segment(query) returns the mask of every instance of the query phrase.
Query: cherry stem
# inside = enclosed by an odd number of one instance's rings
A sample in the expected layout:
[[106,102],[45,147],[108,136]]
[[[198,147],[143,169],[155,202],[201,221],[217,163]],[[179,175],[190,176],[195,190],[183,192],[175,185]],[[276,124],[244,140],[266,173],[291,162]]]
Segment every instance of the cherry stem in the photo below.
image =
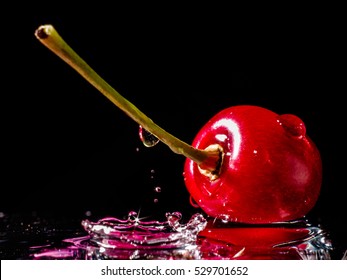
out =
[[221,159],[221,151],[217,149],[213,150],[203,150],[197,149],[190,145],[182,141],[164,130],[156,124],[135,106],[121,95],[91,68],[65,41],[59,34],[52,25],[47,24],[38,27],[35,32],[36,38],[45,46],[69,65],[75,70],[106,97],[131,118],[149,132],[156,136],[159,140],[167,145],[174,153],[183,155],[197,163],[201,168],[212,172],[216,172]]

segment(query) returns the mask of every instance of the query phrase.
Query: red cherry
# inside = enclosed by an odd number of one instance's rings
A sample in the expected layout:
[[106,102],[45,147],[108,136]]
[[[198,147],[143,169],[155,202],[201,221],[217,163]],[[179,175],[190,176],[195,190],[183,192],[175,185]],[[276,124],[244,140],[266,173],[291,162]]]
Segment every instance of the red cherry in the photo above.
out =
[[189,192],[197,204],[209,215],[215,217],[222,217],[228,220],[246,223],[267,223],[291,220],[303,217],[313,208],[319,196],[322,178],[322,168],[320,154],[316,146],[307,135],[304,123],[297,117],[293,115],[279,115],[265,108],[244,105],[231,107],[223,110],[209,120],[199,132],[193,142],[193,146],[198,149],[205,149],[212,145],[219,145],[224,157],[218,174],[211,178],[205,174],[193,160],[187,158],[184,168],[184,179]]
[[[136,107],[122,96],[105,81],[65,42],[51,25],[42,25],[34,32],[37,39],[72,67],[105,96],[130,117],[140,125],[142,136],[149,140],[146,146],[153,146],[160,140],[171,148],[173,152],[187,157],[184,167],[184,179],[188,190],[195,201],[207,214],[213,217],[219,217],[227,220],[253,224],[286,221],[300,218],[307,214],[315,204],[318,198],[322,181],[321,160],[318,149],[307,135],[305,125],[298,117],[289,114],[279,115],[267,109],[255,106],[237,106],[228,108],[218,113],[199,131],[192,145],[187,144],[167,132],[157,125]],[[152,139],[149,134],[155,135]]]

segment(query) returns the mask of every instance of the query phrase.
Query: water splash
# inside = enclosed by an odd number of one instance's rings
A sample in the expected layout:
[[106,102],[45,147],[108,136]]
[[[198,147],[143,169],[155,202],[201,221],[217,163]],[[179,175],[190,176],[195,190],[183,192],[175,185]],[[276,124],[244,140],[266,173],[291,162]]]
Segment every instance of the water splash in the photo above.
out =
[[159,141],[159,140],[156,136],[149,132],[141,126],[139,126],[139,135],[140,139],[144,145],[144,146],[148,147],[152,147],[156,145]]
[[82,225],[88,234],[88,236],[68,239],[63,240],[70,245],[63,249],[55,250],[46,249],[33,255],[35,259],[54,259],[62,257],[67,258],[98,259],[199,259],[196,243],[199,231],[203,230],[207,223],[206,219],[200,214],[193,215],[187,223],[182,223],[182,214],[179,212],[167,213],[165,221],[148,220],[140,218],[137,212],[130,211],[127,219],[121,219],[113,217],[107,217],[95,222],[86,219],[82,221]]
[[68,238],[64,240],[65,246],[53,248],[46,246],[33,248],[32,259],[158,259],[203,259],[207,260],[218,259],[230,260],[241,259],[269,259],[326,260],[331,259],[330,254],[332,247],[331,243],[325,231],[319,227],[314,226],[303,220],[265,225],[247,225],[234,222],[227,222],[222,219],[205,218],[202,214],[193,214],[187,223],[182,223],[182,216],[180,212],[167,213],[164,221],[152,220],[141,218],[137,212],[131,211],[126,219],[121,219],[114,217],[106,217],[95,222],[85,219],[81,223],[87,235],[82,237]]
[[196,240],[197,233],[204,226],[203,217],[195,214],[187,224],[180,223],[182,215],[177,212],[166,214],[167,220],[163,222],[155,221],[149,221],[141,220],[136,212],[131,212],[126,220],[111,217],[102,219],[97,222],[92,222],[88,220],[82,221],[82,225],[91,237],[93,242],[104,247],[118,249],[151,249],[155,248],[166,249],[183,248],[189,245],[193,245]]

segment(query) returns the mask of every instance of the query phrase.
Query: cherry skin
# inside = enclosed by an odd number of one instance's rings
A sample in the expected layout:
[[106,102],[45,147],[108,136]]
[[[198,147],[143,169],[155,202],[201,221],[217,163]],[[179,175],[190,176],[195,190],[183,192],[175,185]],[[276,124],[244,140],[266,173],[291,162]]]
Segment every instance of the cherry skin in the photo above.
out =
[[315,144],[306,134],[305,124],[298,117],[289,114],[279,115],[267,109],[261,107],[248,105],[240,105],[224,109],[207,122],[197,134],[192,144],[196,149],[204,149],[219,145],[223,157],[218,174],[209,176],[193,161],[187,158],[184,167],[184,178],[187,189],[196,203],[207,215],[237,222],[255,224],[288,221],[303,217],[311,210],[318,200],[322,179],[322,166],[320,154]]

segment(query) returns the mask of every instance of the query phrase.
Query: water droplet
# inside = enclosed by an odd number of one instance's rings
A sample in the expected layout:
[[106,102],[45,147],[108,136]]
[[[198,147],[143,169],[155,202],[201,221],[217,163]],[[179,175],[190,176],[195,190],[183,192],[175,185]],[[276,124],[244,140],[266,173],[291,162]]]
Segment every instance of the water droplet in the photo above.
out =
[[154,203],[158,203],[159,201],[156,197],[153,201]]
[[156,145],[159,141],[159,140],[156,136],[149,132],[141,126],[139,126],[139,133],[140,139],[144,145],[144,146],[148,147],[152,147]]
[[91,211],[87,210],[85,213],[86,216],[90,217],[92,215]]
[[155,187],[154,191],[155,189],[155,192],[160,193],[161,192],[161,188],[162,187],[159,186]]
[[155,170],[153,168],[150,172],[151,174],[150,178],[153,179],[154,179]]
[[231,219],[230,215],[226,214],[219,214],[217,218],[223,223],[228,223]]
[[171,213],[171,212],[166,213],[165,215],[168,220],[176,220],[178,221],[182,219],[182,213],[176,211],[176,212]]
[[174,212],[172,213],[166,213],[166,217],[169,224],[172,228],[176,230],[178,229],[180,224],[179,221],[181,220],[182,216],[183,215],[179,212]]

